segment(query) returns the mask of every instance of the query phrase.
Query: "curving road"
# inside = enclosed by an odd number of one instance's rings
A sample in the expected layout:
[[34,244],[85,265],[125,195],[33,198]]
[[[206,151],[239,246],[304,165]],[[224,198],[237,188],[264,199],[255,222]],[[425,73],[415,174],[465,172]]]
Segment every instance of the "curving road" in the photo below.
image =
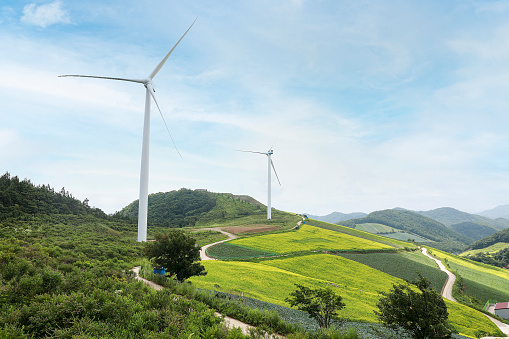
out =
[[[439,269],[447,273],[448,277],[442,291],[441,295],[445,298],[454,302],[457,302],[452,296],[452,288],[456,279],[455,275],[449,271],[441,261],[441,260],[435,258],[428,254],[427,249],[423,247],[421,249],[422,253],[428,257],[436,262],[439,267]],[[509,325],[506,324],[486,314],[482,313],[487,317],[505,334],[509,337]],[[484,337],[480,339],[495,339],[499,338],[503,339],[508,337]]]
[[451,301],[456,302],[456,301],[452,296],[452,290],[456,277],[452,272],[450,272],[440,260],[433,257],[427,252],[427,249],[423,247],[422,249],[421,247],[421,252],[426,256],[435,261],[439,267],[440,270],[444,271],[447,275],[448,277],[444,286],[442,289],[441,295],[445,298]]

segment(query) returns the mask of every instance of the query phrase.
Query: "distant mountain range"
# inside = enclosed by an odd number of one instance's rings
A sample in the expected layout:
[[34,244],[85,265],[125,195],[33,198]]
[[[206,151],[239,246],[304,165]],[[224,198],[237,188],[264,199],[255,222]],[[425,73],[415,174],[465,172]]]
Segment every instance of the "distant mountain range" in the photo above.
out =
[[364,217],[368,214],[360,212],[358,212],[350,213],[346,214],[339,212],[333,212],[329,214],[324,216],[319,216],[308,214],[306,214],[309,218],[325,222],[337,224],[336,223],[346,220],[360,218]]
[[477,213],[475,214],[493,219],[502,218],[509,219],[509,204],[505,204],[507,205],[501,205],[489,210],[483,212]]
[[326,222],[339,224],[351,227],[356,227],[356,225],[369,223],[380,224],[392,227],[418,235],[436,242],[435,247],[450,251],[457,251],[474,242],[490,236],[504,229],[509,229],[509,219],[502,218],[501,215],[509,214],[509,205],[504,205],[488,211],[482,212],[481,215],[467,213],[448,207],[439,208],[427,211],[413,211],[398,207],[393,209],[373,212],[369,214],[361,213],[351,213],[347,214],[336,212],[323,216],[316,216],[308,214],[310,218]]

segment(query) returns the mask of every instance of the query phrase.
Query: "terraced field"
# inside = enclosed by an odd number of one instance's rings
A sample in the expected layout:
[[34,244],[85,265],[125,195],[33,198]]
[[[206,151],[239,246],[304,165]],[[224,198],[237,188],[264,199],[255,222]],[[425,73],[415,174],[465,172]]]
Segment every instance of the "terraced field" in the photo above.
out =
[[398,248],[418,248],[415,244],[406,241],[406,239],[402,241],[400,240],[387,238],[387,237],[348,227],[329,223],[316,220],[310,218],[306,223],[313,226],[333,231],[350,235],[355,236],[360,238],[377,242]]
[[502,302],[503,301],[509,300],[509,270],[504,269],[476,262],[456,256],[435,249],[431,249],[433,255],[441,259],[445,263],[454,271],[463,278],[465,286],[465,292],[479,299],[483,302],[487,301],[488,299]]
[[497,243],[488,247],[480,249],[472,250],[461,253],[460,256],[468,257],[468,255],[474,255],[478,253],[485,253],[492,254],[509,247],[509,243],[504,243],[500,242],[502,243]]
[[[269,259],[258,262],[207,261],[202,263],[209,273],[202,277],[194,277],[190,279],[197,287],[207,289],[238,294],[283,306],[290,306],[284,301],[290,292],[294,291],[296,283],[308,286],[320,286],[333,285],[338,294],[343,296],[346,306],[341,315],[356,321],[377,322],[374,312],[380,291],[387,291],[391,288],[393,283],[399,283],[403,281],[380,271],[359,263],[337,256],[322,254],[312,254],[287,258]],[[494,333],[497,329],[488,319],[478,312],[460,304],[448,304],[451,320],[454,326],[463,334],[474,336],[475,331],[481,329]]]
[[342,233],[328,230],[308,225],[302,225],[299,229],[295,231],[257,236],[233,240],[230,244],[267,252],[273,252],[279,254],[285,254],[310,251],[335,251],[374,250],[386,250],[394,248],[388,245]]
[[435,262],[418,252],[402,252],[400,253],[378,253],[356,254],[342,253],[341,256],[348,259],[353,260],[404,280],[410,281],[414,281],[418,279],[418,272],[431,282],[433,288],[440,293],[445,282],[448,275],[444,272],[439,270]]

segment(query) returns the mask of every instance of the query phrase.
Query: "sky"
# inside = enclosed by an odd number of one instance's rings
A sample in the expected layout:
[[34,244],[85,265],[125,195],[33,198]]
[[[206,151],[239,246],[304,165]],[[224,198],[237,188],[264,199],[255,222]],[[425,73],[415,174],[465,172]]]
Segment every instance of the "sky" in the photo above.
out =
[[397,207],[420,211],[449,206],[472,214],[509,203],[509,5],[506,1],[307,0],[169,1],[146,0],[79,1],[63,0],[3,0],[0,6],[0,174],[7,172],[38,185],[49,184],[58,191],[63,187],[78,199],[112,214],[138,198],[145,90],[141,84],[84,78],[58,78],[63,74],[81,74],[129,78],[146,78],[197,17],[197,21],[154,79],[157,100],[179,151],[179,156],[156,108],[152,104],[149,193],[157,193],[186,188],[249,195],[265,204],[267,200],[267,156],[235,150],[266,152],[273,147],[272,159],[282,185],[272,178],[272,206],[283,211],[324,215],[333,212],[368,212]]

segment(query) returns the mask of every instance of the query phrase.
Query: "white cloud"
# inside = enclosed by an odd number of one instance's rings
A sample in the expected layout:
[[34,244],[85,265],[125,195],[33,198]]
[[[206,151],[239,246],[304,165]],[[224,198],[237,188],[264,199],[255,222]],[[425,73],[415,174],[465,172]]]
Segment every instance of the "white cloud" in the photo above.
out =
[[62,7],[62,1],[55,1],[48,4],[37,6],[33,3],[25,6],[23,10],[23,16],[21,17],[21,21],[26,24],[38,26],[45,28],[51,25],[61,23],[66,24],[70,23],[70,19],[68,14]]

